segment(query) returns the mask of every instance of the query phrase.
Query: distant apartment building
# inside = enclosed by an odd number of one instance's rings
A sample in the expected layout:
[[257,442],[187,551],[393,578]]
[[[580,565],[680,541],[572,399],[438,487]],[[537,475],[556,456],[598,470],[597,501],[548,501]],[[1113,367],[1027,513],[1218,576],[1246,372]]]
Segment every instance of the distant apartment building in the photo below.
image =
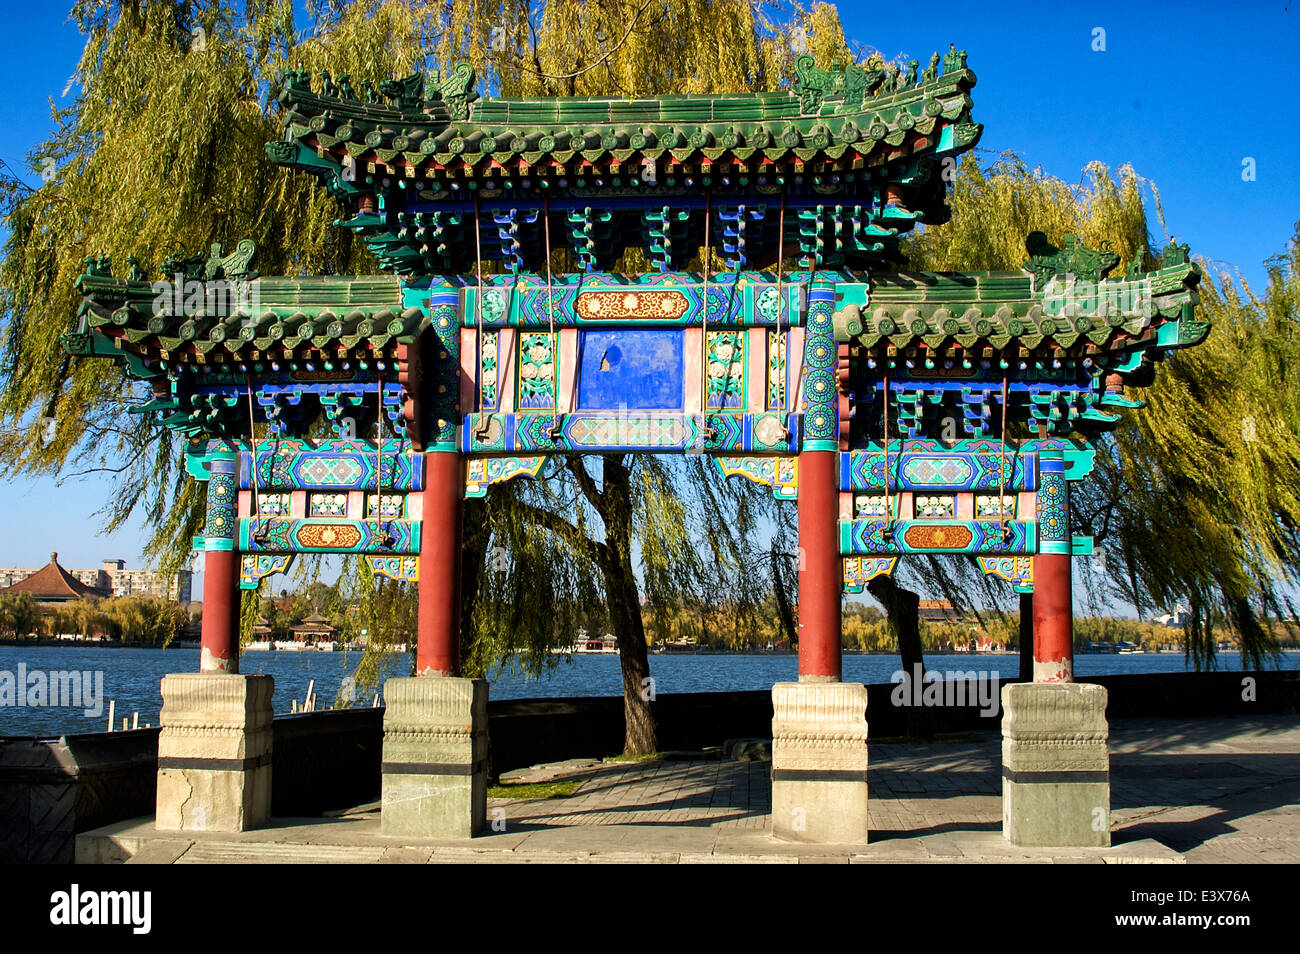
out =
[[83,595],[103,597],[151,596],[188,604],[191,600],[192,570],[182,570],[170,575],[147,569],[128,569],[124,560],[116,559],[104,560],[99,569],[65,569],[57,564],[57,554],[52,554],[51,563],[42,568],[0,568],[0,591],[16,586],[44,571],[51,581],[60,573],[67,575],[89,591]]
[[192,570],[182,570],[170,575],[147,569],[128,569],[123,560],[105,560],[99,573],[102,586],[105,577],[114,596],[152,596],[188,604],[191,600]]

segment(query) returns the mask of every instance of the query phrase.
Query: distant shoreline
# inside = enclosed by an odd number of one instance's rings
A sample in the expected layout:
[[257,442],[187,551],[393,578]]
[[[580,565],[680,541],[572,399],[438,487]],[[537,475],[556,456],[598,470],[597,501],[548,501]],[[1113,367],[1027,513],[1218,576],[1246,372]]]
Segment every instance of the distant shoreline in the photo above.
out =
[[[29,639],[0,638],[0,647],[99,649],[199,649],[198,641],[173,642],[166,647],[160,644],[115,641],[78,641],[47,638]],[[777,656],[796,656],[795,651],[750,651],[707,648],[691,652],[658,653],[650,649],[650,655],[658,658],[666,656],[694,655]],[[925,650],[925,656],[959,656],[973,658],[995,656],[1018,656],[1019,652],[1015,650],[997,652]],[[849,656],[898,656],[897,650],[867,651],[844,649],[842,653]],[[1183,650],[1163,650],[1158,652],[1138,652],[1131,655],[1184,655]],[[1283,648],[1278,651],[1283,654],[1300,654],[1300,648]],[[1239,653],[1240,649],[1218,650],[1221,653]],[[577,653],[573,655],[614,655],[618,654]],[[1075,650],[1077,655],[1096,655]],[[244,649],[241,654],[256,651]]]
[[95,641],[77,640],[66,640],[50,638],[22,639],[0,638],[0,646],[54,648],[91,648],[114,649],[198,649],[198,641],[182,643],[175,641],[165,647],[158,643],[127,642],[116,640]]

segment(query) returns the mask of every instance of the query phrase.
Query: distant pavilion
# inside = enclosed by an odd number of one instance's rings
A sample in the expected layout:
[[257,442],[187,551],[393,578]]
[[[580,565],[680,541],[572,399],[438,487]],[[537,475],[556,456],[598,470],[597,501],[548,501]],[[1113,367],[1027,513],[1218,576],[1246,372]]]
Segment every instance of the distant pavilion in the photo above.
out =
[[325,616],[314,614],[303,619],[300,623],[291,625],[290,630],[293,641],[298,642],[314,643],[320,641],[332,641],[338,637],[338,631]]
[[0,595],[28,594],[38,606],[48,606],[72,603],[82,599],[97,599],[112,595],[105,591],[82,583],[58,564],[56,552],[52,552],[49,563],[34,574],[8,587],[0,588]]

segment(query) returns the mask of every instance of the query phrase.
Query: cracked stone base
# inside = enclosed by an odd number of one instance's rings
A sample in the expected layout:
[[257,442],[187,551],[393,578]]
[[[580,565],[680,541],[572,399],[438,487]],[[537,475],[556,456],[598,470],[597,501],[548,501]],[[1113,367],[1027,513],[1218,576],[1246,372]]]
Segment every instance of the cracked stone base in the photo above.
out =
[[486,815],[487,702],[488,688],[486,680],[451,677],[425,676],[386,681],[382,778],[382,834],[437,838],[469,838],[482,830]]
[[1107,692],[1103,686],[1077,683],[1026,683],[1006,685],[1002,688],[1003,723],[1003,835],[1014,845],[1032,847],[1101,847],[1110,846],[1108,726],[1105,716]]
[[264,826],[270,817],[272,766],[272,677],[264,675],[189,673],[167,675],[162,680],[156,811],[156,828],[163,831],[236,832]]
[[773,686],[772,801],[772,832],[777,839],[809,843],[864,844],[868,834],[868,805],[867,690],[861,683],[806,682],[777,684]]

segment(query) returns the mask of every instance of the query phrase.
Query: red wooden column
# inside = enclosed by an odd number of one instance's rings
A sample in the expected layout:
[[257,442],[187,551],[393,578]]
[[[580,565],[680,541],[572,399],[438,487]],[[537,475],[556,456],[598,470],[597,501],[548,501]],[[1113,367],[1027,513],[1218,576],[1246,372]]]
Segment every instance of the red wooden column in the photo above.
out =
[[424,454],[424,481],[418,595],[417,675],[459,676],[460,608],[460,560],[464,481],[464,461],[457,452],[429,451]]
[[1039,553],[1035,558],[1034,574],[1033,619],[1034,681],[1052,683],[1073,682],[1073,649],[1071,559],[1068,555]]
[[205,551],[204,562],[203,608],[201,624],[201,672],[238,673],[239,631],[238,567],[239,555],[233,551]]
[[804,408],[802,444],[799,460],[799,681],[839,682],[841,678],[841,598],[843,573],[839,542],[839,459],[840,437],[839,364],[833,326],[834,284],[828,281],[815,281],[809,288],[804,350],[802,402]]
[[237,485],[238,459],[233,455],[214,458],[211,462],[204,533],[204,574],[200,672],[237,673],[239,649],[239,603],[238,574],[240,558],[237,548]]
[[843,573],[838,538],[838,454],[833,451],[804,451],[799,458],[798,528],[799,534],[799,680],[837,682],[841,680],[841,590]]
[[1034,558],[1033,624],[1034,634],[1034,681],[1046,683],[1073,683],[1073,642],[1071,565],[1072,539],[1070,529],[1068,494],[1064,457],[1060,450],[1042,452],[1040,459],[1040,482],[1037,494],[1037,517],[1040,537],[1039,552]]

